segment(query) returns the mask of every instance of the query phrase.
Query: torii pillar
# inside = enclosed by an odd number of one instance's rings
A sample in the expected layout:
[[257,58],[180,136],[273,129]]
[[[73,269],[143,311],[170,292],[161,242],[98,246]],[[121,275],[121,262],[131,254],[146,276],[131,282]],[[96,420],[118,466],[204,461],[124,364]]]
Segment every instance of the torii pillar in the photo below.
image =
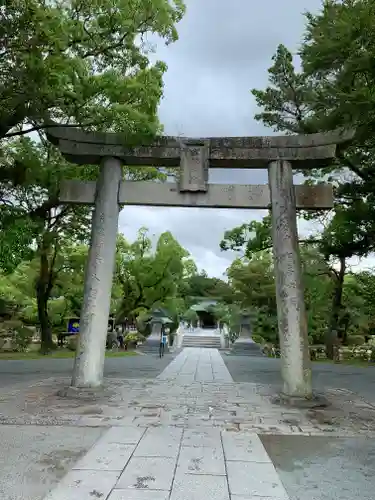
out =
[[[296,209],[315,210],[331,209],[333,205],[332,187],[328,185],[306,186],[293,186],[292,169],[320,168],[331,164],[336,154],[337,145],[345,146],[355,133],[340,130],[321,134],[288,136],[186,139],[181,140],[171,137],[160,138],[151,145],[129,149],[124,146],[122,135],[110,133],[86,133],[78,129],[53,127],[48,129],[48,138],[59,148],[66,159],[77,164],[100,164],[100,174],[97,182],[67,181],[61,184],[60,203],[93,204],[94,208],[91,242],[86,272],[85,285],[80,327],[80,342],[77,349],[74,375],[72,381],[74,387],[99,387],[103,380],[105,348],[114,264],[119,207],[125,205],[201,207],[212,208],[271,209],[278,318],[283,384],[283,392],[288,398],[312,398],[312,389],[306,318],[297,233]],[[268,168],[270,185],[236,185],[208,184],[208,167],[215,168]],[[121,168],[122,164],[136,166],[167,166],[181,168],[178,183],[132,182],[121,182]]]

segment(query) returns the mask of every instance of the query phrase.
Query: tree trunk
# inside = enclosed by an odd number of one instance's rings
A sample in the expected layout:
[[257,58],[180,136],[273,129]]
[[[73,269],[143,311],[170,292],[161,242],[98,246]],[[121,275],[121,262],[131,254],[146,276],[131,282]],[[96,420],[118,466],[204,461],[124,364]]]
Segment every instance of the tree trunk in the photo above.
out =
[[326,354],[328,359],[334,360],[335,348],[338,344],[338,331],[340,311],[342,306],[342,301],[343,287],[346,269],[346,262],[345,257],[340,257],[340,266],[339,270],[335,275],[335,284],[332,298],[332,302],[331,317],[329,327],[326,334]]
[[52,339],[52,331],[48,311],[48,302],[52,287],[52,278],[54,258],[52,260],[51,266],[48,259],[49,247],[46,237],[44,237],[40,247],[40,263],[39,276],[36,285],[36,293],[37,301],[38,317],[41,333],[41,353],[48,354],[55,346]]
[[47,354],[55,348],[52,338],[52,331],[49,318],[47,306],[48,302],[48,299],[43,291],[42,286],[41,288],[38,283],[37,290],[38,321],[39,320],[41,335],[41,345],[40,350],[42,354]]

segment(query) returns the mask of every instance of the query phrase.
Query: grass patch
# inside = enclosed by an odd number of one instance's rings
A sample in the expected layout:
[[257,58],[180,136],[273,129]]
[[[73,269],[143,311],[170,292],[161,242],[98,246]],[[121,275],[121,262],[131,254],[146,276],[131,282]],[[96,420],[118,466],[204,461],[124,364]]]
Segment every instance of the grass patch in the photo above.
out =
[[[0,352],[0,360],[7,360],[40,359],[57,359],[74,358],[76,353],[67,349],[59,349],[47,355],[43,355],[36,351],[31,351],[22,353],[18,352]],[[116,357],[123,357],[136,356],[139,354],[135,351],[107,351],[105,356],[109,358]]]

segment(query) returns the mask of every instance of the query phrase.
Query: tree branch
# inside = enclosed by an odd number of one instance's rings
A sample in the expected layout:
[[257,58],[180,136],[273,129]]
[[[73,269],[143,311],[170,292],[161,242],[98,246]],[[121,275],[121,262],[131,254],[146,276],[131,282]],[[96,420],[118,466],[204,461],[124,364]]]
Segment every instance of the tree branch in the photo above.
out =
[[337,156],[338,159],[353,172],[360,178],[365,181],[370,180],[369,176],[362,172],[361,169],[348,159],[344,154],[339,152]]
[[36,125],[28,129],[15,132],[7,133],[3,138],[8,138],[12,137],[25,135],[32,132],[42,130],[48,128],[55,128],[59,127],[70,128],[83,128],[102,124],[106,122],[103,120],[101,121],[94,122],[83,124],[76,124],[78,123],[71,124],[49,123],[45,123],[40,125]]

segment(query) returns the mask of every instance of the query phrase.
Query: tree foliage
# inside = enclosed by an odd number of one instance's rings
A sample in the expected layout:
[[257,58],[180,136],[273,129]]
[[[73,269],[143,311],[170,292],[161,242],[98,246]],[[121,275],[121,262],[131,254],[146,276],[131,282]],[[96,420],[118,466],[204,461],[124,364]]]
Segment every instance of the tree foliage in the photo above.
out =
[[47,2],[39,0],[6,2],[1,8],[0,39],[1,48],[0,69],[1,80],[0,91],[1,110],[0,119],[0,138],[11,137],[29,130],[43,128],[53,119],[61,123],[76,124],[86,127],[104,130],[112,129],[122,131],[127,142],[139,136],[153,136],[159,129],[156,111],[162,94],[162,77],[166,67],[160,60],[151,64],[148,56],[151,48],[147,41],[147,34],[157,34],[169,44],[177,39],[176,23],[180,20],[184,12],[184,6],[181,0],[101,0],[93,2],[88,0],[54,0]]
[[[335,206],[321,233],[313,238],[317,250],[322,257],[329,272],[331,285],[330,290],[331,317],[327,324],[327,348],[332,353],[335,332],[339,330],[343,307],[344,285],[348,259],[354,256],[361,257],[369,255],[375,249],[375,214],[373,168],[375,157],[373,133],[375,122],[375,75],[373,65],[375,54],[375,14],[374,3],[369,0],[327,0],[318,14],[307,13],[303,42],[298,54],[301,62],[301,70],[296,70],[294,57],[287,47],[279,44],[268,71],[269,84],[264,90],[253,89],[252,93],[260,109],[254,118],[277,132],[306,134],[341,128],[355,128],[356,134],[352,145],[343,152],[339,150],[337,160],[327,169],[308,171],[307,183],[318,183],[329,180],[333,183],[335,190]],[[243,248],[248,259],[255,252],[271,247],[270,220],[268,216],[261,222],[253,221],[227,232],[221,245],[222,250]],[[305,214],[304,218],[309,219],[322,217],[320,213]]]
[[188,252],[179,245],[170,232],[163,233],[159,238],[155,250],[153,250],[151,240],[148,236],[147,229],[142,228],[139,232],[136,240],[130,244],[122,237],[118,237],[117,266],[116,275],[122,288],[122,298],[117,315],[118,319],[134,319],[141,311],[149,311],[155,307],[164,305],[173,298],[178,296],[178,283],[182,279],[184,271],[184,260],[189,256]]
[[[185,12],[182,0],[111,1],[61,0],[48,1],[31,0],[27,2],[8,2],[0,8],[0,230],[4,236],[0,243],[0,270],[11,273],[26,260],[39,260],[39,274],[34,283],[44,350],[48,350],[52,344],[48,302],[55,286],[56,262],[64,246],[88,243],[91,207],[61,206],[58,201],[59,185],[62,179],[91,180],[97,178],[97,167],[69,165],[46,139],[45,128],[61,124],[91,130],[117,131],[123,133],[124,143],[131,146],[151,139],[162,130],[156,112],[163,90],[162,78],[167,66],[160,61],[150,62],[152,47],[147,40],[148,35],[157,35],[167,43],[177,40],[176,24]],[[126,168],[123,175],[132,180],[146,180],[164,176],[156,168]]]

